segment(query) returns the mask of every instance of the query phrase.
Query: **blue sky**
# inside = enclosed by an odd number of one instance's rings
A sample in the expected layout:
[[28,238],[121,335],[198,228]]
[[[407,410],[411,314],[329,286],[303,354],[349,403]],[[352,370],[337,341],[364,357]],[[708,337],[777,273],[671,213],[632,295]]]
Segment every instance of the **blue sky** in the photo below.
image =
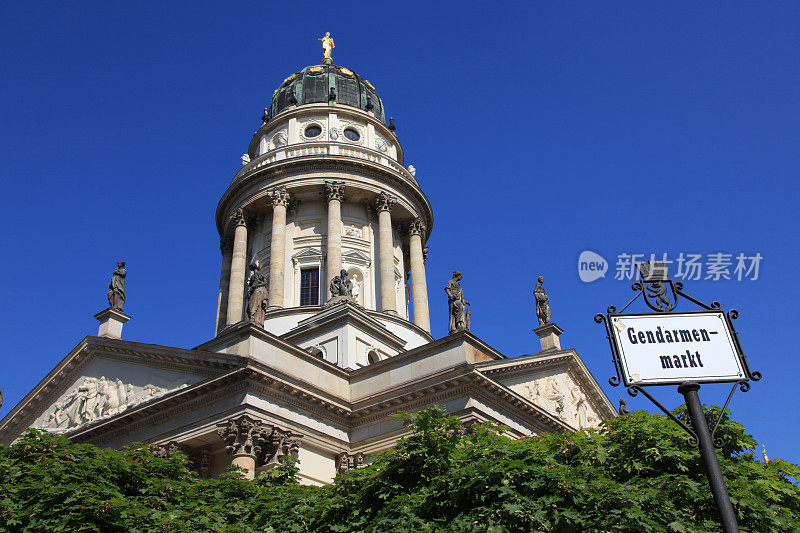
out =
[[[87,2],[76,3],[9,3],[0,22],[0,157],[2,161],[2,328],[2,416],[87,334],[97,334],[93,314],[106,307],[106,285],[118,257],[129,262],[126,339],[183,347],[197,346],[212,336],[221,257],[214,222],[215,206],[238,167],[271,93],[287,75],[321,59],[318,37],[330,30],[336,42],[335,62],[358,72],[376,86],[435,214],[427,272],[434,337],[447,334],[446,297],[442,289],[454,268],[462,271],[475,334],[510,356],[538,352],[532,291],[537,275],[544,275],[555,322],[563,328],[562,346],[576,348],[615,404],[625,391],[606,385],[612,370],[607,341],[592,315],[631,298],[630,282],[612,279],[619,253],[763,255],[758,280],[687,281],[687,290],[701,299],[741,310],[737,328],[752,367],[764,372],[764,379],[733,399],[733,413],[766,447],[770,456],[800,461],[797,400],[798,222],[798,176],[800,63],[797,28],[800,9],[796,3],[467,3],[461,2],[327,3]],[[611,275],[587,285],[577,277],[577,258],[582,250],[593,250],[610,261]],[[706,403],[725,401],[727,386],[704,386],[699,394]],[[681,400],[672,386],[657,395],[672,408]],[[645,398],[628,399],[629,408],[652,408]]]

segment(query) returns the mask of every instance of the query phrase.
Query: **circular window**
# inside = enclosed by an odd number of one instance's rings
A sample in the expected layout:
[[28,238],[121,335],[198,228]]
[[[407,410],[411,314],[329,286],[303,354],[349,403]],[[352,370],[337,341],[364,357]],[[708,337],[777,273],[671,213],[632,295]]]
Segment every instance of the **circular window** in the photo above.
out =
[[360,134],[356,129],[352,128],[346,128],[343,133],[346,138],[351,141],[359,141],[360,139]]
[[305,128],[304,132],[304,136],[308,138],[313,138],[318,136],[322,133],[322,129],[320,125],[313,124]]

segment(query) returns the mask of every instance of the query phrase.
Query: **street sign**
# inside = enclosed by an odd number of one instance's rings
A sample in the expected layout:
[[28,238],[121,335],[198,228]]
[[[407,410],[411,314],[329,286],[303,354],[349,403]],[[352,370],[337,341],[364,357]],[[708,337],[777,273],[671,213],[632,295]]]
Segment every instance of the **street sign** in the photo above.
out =
[[[594,318],[596,323],[605,325],[616,372],[608,381],[614,387],[624,382],[630,396],[642,394],[690,435],[689,443],[698,446],[723,529],[725,533],[739,533],[738,523],[714,448],[723,446],[723,440],[714,437],[737,387],[744,393],[750,389],[750,382],[762,379],[761,373],[750,369],[732,323],[740,314],[735,310],[723,311],[718,301],[708,305],[685,293],[682,284],[668,279],[665,263],[637,264],[643,279],[630,287],[637,293],[619,312],[615,306],[608,307],[607,314],[597,313]],[[733,386],[713,428],[709,429],[698,392],[701,383],[734,382]],[[647,386],[679,384],[678,392],[684,396],[692,428],[647,392]],[[623,313],[639,298],[655,313]],[[703,310],[674,312],[680,298],[692,303]],[[625,404],[620,400],[620,415]]]
[[701,311],[674,313],[610,314],[611,333],[618,352],[624,386],[638,385],[642,386],[680,384],[690,380],[698,383],[737,382],[747,379],[737,345],[724,312],[720,311]]

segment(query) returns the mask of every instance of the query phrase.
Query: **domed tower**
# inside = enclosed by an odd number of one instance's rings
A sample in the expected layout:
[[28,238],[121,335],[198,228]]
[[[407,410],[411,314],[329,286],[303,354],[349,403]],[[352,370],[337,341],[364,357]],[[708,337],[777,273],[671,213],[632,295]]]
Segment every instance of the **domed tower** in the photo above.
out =
[[[237,173],[218,204],[216,219],[223,257],[216,326],[216,335],[242,321],[252,321],[265,330],[345,368],[356,368],[431,342],[425,267],[425,245],[433,224],[433,211],[412,170],[405,168],[403,150],[374,85],[348,68],[336,65],[327,57],[322,64],[310,66],[288,76],[274,92]],[[268,290],[252,296],[259,283]],[[267,291],[267,304],[258,298]]]

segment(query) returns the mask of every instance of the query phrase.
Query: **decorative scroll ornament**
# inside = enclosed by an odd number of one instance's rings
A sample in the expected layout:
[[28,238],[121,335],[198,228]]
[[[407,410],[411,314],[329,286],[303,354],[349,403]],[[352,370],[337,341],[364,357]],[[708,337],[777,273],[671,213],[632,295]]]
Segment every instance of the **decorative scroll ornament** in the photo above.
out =
[[353,76],[353,72],[347,68],[346,67],[342,67],[341,66],[340,71],[343,75],[348,76],[348,77]]
[[273,205],[274,206],[282,205],[280,206],[288,207],[292,202],[292,195],[287,191],[286,187],[279,187],[275,189],[270,193]]
[[375,87],[367,80],[365,78],[364,82],[368,87],[374,91],[375,91]]
[[421,235],[425,233],[426,229],[426,225],[421,219],[417,218],[412,221],[409,225],[408,230],[411,235]]
[[362,468],[364,465],[364,457],[362,453],[350,454],[343,452],[337,456],[336,464],[337,472],[342,473],[355,469]]
[[165,444],[151,446],[154,456],[161,458],[169,458],[178,453],[183,454],[186,458],[185,464],[191,469],[197,471],[201,478],[206,478],[210,477],[210,455],[207,448],[197,449],[173,440]]
[[255,457],[259,457],[262,451],[262,447],[268,440],[270,433],[269,429],[260,422],[253,419],[246,415],[242,415],[238,420],[231,419],[216,430],[218,434],[226,443],[226,453],[230,455],[249,455]]
[[340,202],[344,200],[345,186],[344,182],[330,181],[324,181],[324,191],[328,202],[329,201],[336,200],[340,201]]
[[239,419],[231,419],[218,425],[217,433],[226,443],[226,452],[230,455],[247,455],[255,458],[257,466],[276,464],[280,461],[280,456],[292,456],[296,458],[299,452],[302,436],[261,422],[243,414]]
[[288,142],[288,134],[286,130],[281,130],[272,137],[272,141],[275,147],[287,146]]
[[244,212],[242,208],[237,208],[235,212],[230,216],[230,220],[232,221],[235,226],[241,226],[246,225],[246,218]]
[[[670,314],[681,299],[685,300],[706,311],[721,311],[722,305],[717,301],[707,304],[684,292],[684,285],[680,282],[674,282],[668,278],[666,263],[653,262],[636,264],[643,279],[634,283],[631,288],[637,294],[618,311],[615,306],[608,306],[606,314],[597,313],[594,318],[595,323],[605,325],[616,373],[607,380],[611,386],[618,386],[623,382],[622,363],[612,332],[612,317],[624,318],[623,313],[641,296],[646,306],[658,313]],[[731,309],[723,315],[734,339],[734,344],[745,376],[739,381],[735,381],[711,433],[714,446],[719,448],[723,444],[721,439],[715,438],[715,434],[730,401],[737,388],[746,393],[751,387],[749,380],[758,381],[763,377],[759,371],[751,371],[732,322],[740,316],[736,309]],[[628,395],[635,398],[640,392],[689,434],[688,443],[693,446],[698,446],[698,438],[694,431],[649,393],[643,385],[626,383]]]
[[318,66],[313,66],[309,68],[309,72],[316,74],[321,73],[324,69],[324,67],[320,65],[316,65]]
[[395,203],[396,199],[392,196],[382,191],[378,196],[373,203],[373,207],[376,212],[387,211],[391,211]]
[[297,74],[292,74],[286,78],[283,83],[284,85],[290,82],[295,79],[296,75]]

